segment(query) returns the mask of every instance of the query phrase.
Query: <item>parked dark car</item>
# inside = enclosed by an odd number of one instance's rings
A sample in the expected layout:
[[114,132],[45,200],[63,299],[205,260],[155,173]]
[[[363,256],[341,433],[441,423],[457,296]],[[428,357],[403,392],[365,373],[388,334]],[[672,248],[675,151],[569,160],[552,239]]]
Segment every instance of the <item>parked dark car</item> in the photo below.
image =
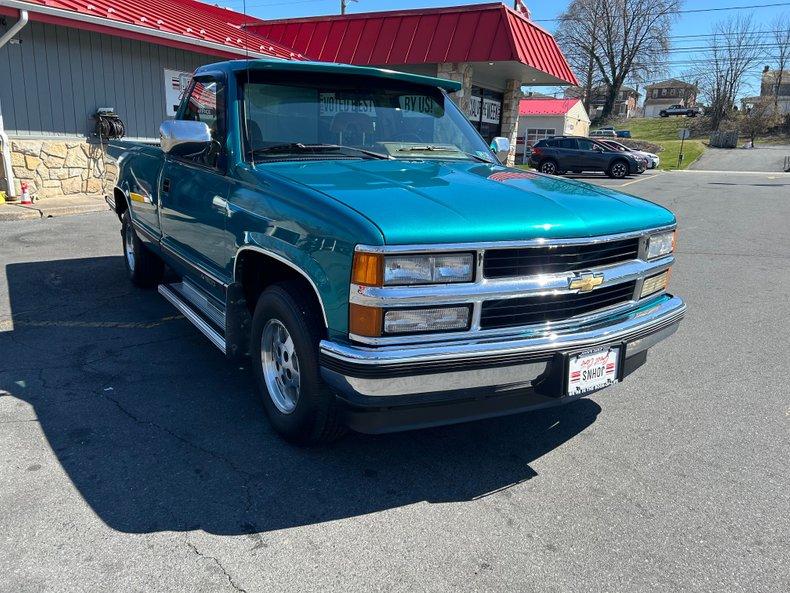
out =
[[682,116],[695,117],[699,112],[697,108],[693,107],[688,107],[678,104],[661,110],[659,113],[659,117]]
[[645,161],[632,154],[615,151],[601,143],[590,138],[567,136],[562,136],[549,139],[541,140],[533,146],[529,161],[530,165],[543,173],[552,174],[561,174],[567,171],[578,173],[585,171],[602,171],[614,178],[623,178],[630,174],[638,174],[644,172],[646,166]]

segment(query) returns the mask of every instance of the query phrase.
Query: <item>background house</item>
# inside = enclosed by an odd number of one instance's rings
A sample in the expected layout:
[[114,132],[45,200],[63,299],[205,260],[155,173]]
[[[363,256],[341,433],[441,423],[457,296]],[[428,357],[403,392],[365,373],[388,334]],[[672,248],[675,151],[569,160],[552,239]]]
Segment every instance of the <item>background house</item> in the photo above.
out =
[[645,100],[643,108],[644,117],[658,117],[661,110],[676,104],[692,107],[696,105],[697,93],[697,86],[675,79],[669,79],[664,81],[659,82],[646,86],[645,91]]
[[[612,117],[625,118],[639,116],[638,101],[640,94],[636,89],[623,85],[615,101],[614,108],[612,112]],[[608,87],[603,85],[592,88],[590,103],[589,118],[595,119],[601,116],[608,92]],[[584,88],[576,86],[567,88],[564,93],[564,98],[573,98],[584,99]]]
[[[771,70],[766,67],[763,72],[761,82],[761,88],[759,100],[764,100],[777,101],[777,111],[781,114],[786,114],[790,113],[790,70],[785,70],[781,72],[781,79],[779,70]],[[775,97],[778,93],[778,97]]]
[[589,134],[590,120],[580,99],[530,98],[520,100],[519,109],[517,150],[517,162],[523,162],[524,147],[531,147],[539,140],[557,135],[570,135],[585,136]]

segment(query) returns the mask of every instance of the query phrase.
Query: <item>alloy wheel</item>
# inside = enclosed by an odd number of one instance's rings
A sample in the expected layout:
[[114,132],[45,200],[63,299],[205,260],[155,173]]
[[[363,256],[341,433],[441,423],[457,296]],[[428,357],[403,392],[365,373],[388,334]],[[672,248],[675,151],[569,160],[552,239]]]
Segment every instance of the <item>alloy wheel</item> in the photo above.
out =
[[300,393],[300,367],[293,340],[285,326],[278,319],[270,319],[264,327],[261,339],[261,360],[263,375],[269,395],[277,409],[284,414],[289,414],[294,411],[298,402]]
[[134,231],[131,224],[126,224],[124,231],[124,252],[130,272],[134,272],[136,263],[134,249]]

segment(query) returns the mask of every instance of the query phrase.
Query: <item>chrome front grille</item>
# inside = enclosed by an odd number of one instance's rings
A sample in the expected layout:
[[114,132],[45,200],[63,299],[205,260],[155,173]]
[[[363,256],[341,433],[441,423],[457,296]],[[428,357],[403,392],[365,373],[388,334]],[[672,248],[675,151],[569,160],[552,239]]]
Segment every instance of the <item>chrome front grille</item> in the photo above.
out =
[[[636,306],[645,280],[669,269],[674,261],[674,254],[648,261],[644,254],[647,237],[653,233],[669,230],[674,227],[658,227],[653,229],[589,238],[549,239],[472,243],[357,246],[358,251],[383,254],[476,253],[476,270],[473,282],[429,285],[393,286],[363,286],[351,283],[348,301],[355,304],[384,309],[432,307],[471,304],[471,323],[467,330],[396,336],[367,337],[350,334],[352,340],[378,346],[425,343],[474,337],[485,339],[525,332],[537,335],[547,332],[570,332],[578,325],[592,323]],[[589,274],[602,281],[590,291],[573,286],[575,280]],[[659,291],[645,298],[659,296]]]
[[488,329],[514,327],[560,321],[629,302],[633,299],[636,283],[632,281],[601,288],[587,293],[552,294],[539,297],[526,297],[483,301],[480,319],[480,329]]
[[609,265],[639,258],[640,237],[634,237],[623,240],[577,245],[550,245],[531,247],[486,250],[483,261],[483,277],[492,279],[520,277],[547,274],[561,273]]

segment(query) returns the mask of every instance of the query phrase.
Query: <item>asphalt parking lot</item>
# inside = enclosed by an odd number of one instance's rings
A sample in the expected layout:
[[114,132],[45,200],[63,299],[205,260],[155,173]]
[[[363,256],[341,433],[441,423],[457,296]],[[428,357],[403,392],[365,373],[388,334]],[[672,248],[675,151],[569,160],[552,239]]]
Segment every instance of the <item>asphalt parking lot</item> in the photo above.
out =
[[790,307],[786,280],[790,271],[790,174],[649,173],[621,181],[598,178],[592,181],[652,199],[676,211],[681,231],[671,290],[686,298],[690,310],[677,335],[652,351],[647,364],[623,383],[562,408],[470,424],[378,437],[351,435],[328,449],[298,449],[283,443],[268,428],[247,370],[231,364],[157,294],[132,288],[123,272],[118,221],[109,213],[0,225],[0,590],[5,591],[559,591],[790,591],[790,398],[788,394]]

